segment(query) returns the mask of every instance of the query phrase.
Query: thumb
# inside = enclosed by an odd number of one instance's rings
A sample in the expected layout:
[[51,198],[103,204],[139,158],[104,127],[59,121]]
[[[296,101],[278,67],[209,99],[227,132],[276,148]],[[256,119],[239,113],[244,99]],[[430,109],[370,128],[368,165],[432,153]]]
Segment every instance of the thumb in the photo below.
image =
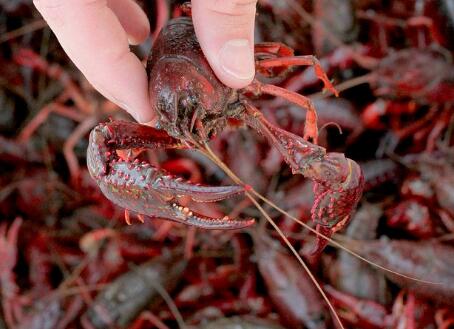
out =
[[225,84],[230,87],[238,89],[246,86],[251,82],[255,74],[254,51],[254,24],[257,0],[192,0],[192,13],[194,28],[204,54],[218,78]]

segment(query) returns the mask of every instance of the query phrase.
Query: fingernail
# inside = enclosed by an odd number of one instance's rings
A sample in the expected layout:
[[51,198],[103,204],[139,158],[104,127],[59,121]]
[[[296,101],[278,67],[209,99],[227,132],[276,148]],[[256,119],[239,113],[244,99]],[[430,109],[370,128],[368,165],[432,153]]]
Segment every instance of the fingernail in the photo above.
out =
[[246,39],[235,39],[228,41],[224,44],[219,53],[219,59],[221,66],[226,73],[237,79],[246,80],[252,79],[255,73],[253,54],[250,42]]
[[142,123],[143,125],[147,125],[154,128],[158,128],[158,123],[159,119],[157,116],[155,117],[151,120],[147,122]]

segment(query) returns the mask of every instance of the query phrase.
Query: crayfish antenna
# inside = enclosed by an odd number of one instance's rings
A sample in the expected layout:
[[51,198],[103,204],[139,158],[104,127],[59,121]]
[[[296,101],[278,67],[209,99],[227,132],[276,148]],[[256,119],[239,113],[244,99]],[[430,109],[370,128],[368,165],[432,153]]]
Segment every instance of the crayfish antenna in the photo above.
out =
[[[282,239],[301,265],[305,271],[308,275],[310,279],[314,284],[324,300],[325,300],[333,316],[341,329],[345,329],[334,307],[329,300],[326,295],[321,286],[318,282],[315,277],[312,273],[307,265],[278,226],[253,196],[253,194],[257,196],[260,195],[251,187],[245,191],[245,194],[273,227]],[[205,142],[204,147],[207,153],[205,154],[214,162],[223,169],[228,176],[236,183],[240,185],[246,185],[241,179],[234,174],[213,152]],[[200,150],[204,151],[203,150],[202,146],[199,146]]]
[[[313,233],[321,239],[323,239],[333,246],[343,250],[355,257],[376,268],[401,277],[404,278],[419,282],[431,284],[438,284],[440,283],[420,279],[394,271],[386,267],[372,261],[371,261],[345,246],[341,243],[318,231],[300,220],[270,200],[259,193],[252,187],[248,185],[232,172],[225,163],[216,156],[206,143],[203,145],[197,145],[200,152],[202,152],[222,169],[236,184],[240,184],[244,186],[249,186],[248,190],[245,193],[258,209],[262,209],[265,215],[269,217],[264,211],[255,199],[254,196],[261,200],[282,214],[288,217],[300,225]],[[296,254],[297,259],[300,260],[300,256],[294,249],[281,231],[280,235],[292,251],[292,252]],[[279,232],[280,230],[277,226],[273,225],[274,228]],[[270,217],[272,222],[269,223],[274,223]]]
[[[386,267],[372,261],[360,255],[360,254],[339,242],[327,236],[308,225],[280,207],[272,201],[265,197],[259,193],[252,189],[251,188],[251,193],[258,198],[282,214],[288,217],[300,225],[313,233],[317,236],[328,241],[329,244],[346,252],[372,266],[376,268],[395,275],[404,278],[419,282],[430,284],[439,284],[439,282],[435,282],[421,279],[394,271]],[[353,240],[347,238],[343,238],[341,242],[347,243]]]

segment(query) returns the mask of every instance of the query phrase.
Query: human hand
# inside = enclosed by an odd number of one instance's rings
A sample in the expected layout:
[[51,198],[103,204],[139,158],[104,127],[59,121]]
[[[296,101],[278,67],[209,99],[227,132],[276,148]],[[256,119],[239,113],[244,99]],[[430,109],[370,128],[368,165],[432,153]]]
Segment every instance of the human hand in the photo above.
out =
[[[148,97],[148,82],[145,69],[140,61],[129,49],[129,44],[138,44],[144,41],[150,33],[149,21],[140,7],[132,0],[34,0],[34,4],[45,19],[68,55],[89,81],[101,94],[127,111],[139,122],[150,122],[155,116]],[[194,27],[204,53],[217,76],[225,84],[233,88],[240,88],[249,84],[254,77],[253,36],[256,0],[192,0],[192,11]]]

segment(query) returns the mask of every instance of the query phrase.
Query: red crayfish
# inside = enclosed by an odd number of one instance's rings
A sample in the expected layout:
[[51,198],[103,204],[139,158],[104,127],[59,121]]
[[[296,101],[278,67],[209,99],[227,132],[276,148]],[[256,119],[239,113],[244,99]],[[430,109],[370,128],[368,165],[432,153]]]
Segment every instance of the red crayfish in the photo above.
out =
[[[148,60],[149,90],[153,110],[159,115],[156,128],[129,122],[117,121],[100,124],[91,131],[87,160],[90,173],[107,197],[116,204],[139,214],[139,219],[143,221],[143,215],[162,218],[208,229],[234,229],[251,225],[255,221],[224,218],[216,219],[201,215],[179,203],[179,197],[188,196],[194,201],[205,202],[217,201],[245,191],[246,187],[237,185],[215,187],[197,185],[172,176],[164,171],[139,160],[122,159],[116,151],[141,148],[198,148],[231,122],[242,122],[264,135],[280,153],[293,171],[311,179],[314,183],[315,201],[312,210],[312,217],[319,231],[329,235],[344,225],[349,219],[361,196],[364,183],[363,174],[358,164],[340,153],[327,153],[324,148],[314,144],[318,136],[316,111],[310,100],[301,95],[276,86],[259,82],[258,76],[271,77],[285,73],[288,67],[298,65],[313,65],[317,75],[323,82],[326,89],[336,92],[314,56],[295,56],[292,49],[280,43],[262,43],[255,46],[257,76],[250,85],[240,90],[235,90],[224,85],[218,80],[204,56],[196,38],[191,18],[181,17],[170,21],[158,36]],[[262,94],[279,96],[307,109],[306,124],[303,138],[279,128],[267,121],[246,96]]]

